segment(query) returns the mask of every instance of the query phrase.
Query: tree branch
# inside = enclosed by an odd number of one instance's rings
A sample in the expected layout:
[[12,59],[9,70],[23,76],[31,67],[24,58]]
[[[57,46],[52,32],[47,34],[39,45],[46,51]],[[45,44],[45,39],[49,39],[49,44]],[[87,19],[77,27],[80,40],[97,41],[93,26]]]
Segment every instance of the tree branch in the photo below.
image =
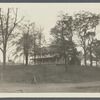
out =
[[3,44],[4,46],[4,34],[3,23],[2,19],[1,8],[0,9],[0,16],[1,28],[2,33],[1,31],[2,34]]
[[4,49],[0,48],[0,49],[3,53],[3,50]]
[[16,26],[17,25],[22,21],[24,17],[22,17],[17,23],[17,10],[19,9],[16,9],[16,13],[14,13],[15,15],[15,20],[13,24],[14,24],[8,35],[8,38]]

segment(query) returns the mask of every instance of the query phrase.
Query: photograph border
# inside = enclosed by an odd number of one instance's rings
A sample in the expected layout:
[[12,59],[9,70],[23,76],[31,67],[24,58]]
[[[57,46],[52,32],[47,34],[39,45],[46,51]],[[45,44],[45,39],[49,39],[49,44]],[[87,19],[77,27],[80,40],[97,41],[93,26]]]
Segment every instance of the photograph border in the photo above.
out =
[[[55,100],[60,100],[58,99],[63,100],[79,100],[77,99],[82,100],[91,100],[89,99],[94,100],[99,100],[100,98],[100,93],[0,93],[0,100],[52,100],[50,99]],[[100,3],[100,0],[0,0],[0,3]]]

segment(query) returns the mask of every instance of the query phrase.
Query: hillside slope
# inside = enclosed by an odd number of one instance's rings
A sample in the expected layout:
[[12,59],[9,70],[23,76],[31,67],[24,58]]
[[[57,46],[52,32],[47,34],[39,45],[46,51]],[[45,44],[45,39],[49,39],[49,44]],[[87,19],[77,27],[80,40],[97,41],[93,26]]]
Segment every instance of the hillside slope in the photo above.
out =
[[60,65],[57,66],[53,65],[31,66],[26,66],[20,65],[16,66],[8,66],[4,67],[2,73],[3,71],[2,77],[3,75],[3,80],[4,82],[17,83],[35,83],[34,80],[34,75],[37,82],[38,83],[74,83],[87,82],[96,81],[100,81],[100,68],[88,67],[82,66],[84,67],[80,66],[69,66],[68,68],[68,72],[65,71],[65,67]]

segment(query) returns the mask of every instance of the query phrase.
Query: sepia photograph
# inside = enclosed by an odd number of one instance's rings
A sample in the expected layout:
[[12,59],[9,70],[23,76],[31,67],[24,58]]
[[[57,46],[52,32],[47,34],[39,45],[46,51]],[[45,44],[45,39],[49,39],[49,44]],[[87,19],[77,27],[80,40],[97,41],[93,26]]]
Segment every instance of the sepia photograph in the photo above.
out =
[[100,3],[0,3],[0,93],[100,93]]

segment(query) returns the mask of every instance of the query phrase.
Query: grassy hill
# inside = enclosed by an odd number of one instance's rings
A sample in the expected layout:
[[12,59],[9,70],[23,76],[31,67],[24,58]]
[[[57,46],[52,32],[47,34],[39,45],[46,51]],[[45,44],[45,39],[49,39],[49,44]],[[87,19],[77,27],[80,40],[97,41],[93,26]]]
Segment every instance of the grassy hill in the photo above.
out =
[[22,83],[31,83],[33,82],[34,84],[33,76],[35,76],[37,83],[66,83],[64,82],[71,83],[69,82],[73,83],[74,81],[74,83],[85,82],[96,81],[100,81],[100,68],[93,67],[77,66],[69,66],[68,68],[68,72],[65,71],[65,67],[62,65],[56,65],[58,66],[53,65],[49,65],[33,66],[32,65],[30,66],[17,65],[15,66],[16,65],[12,66],[14,65],[10,66],[11,65],[4,67],[5,66],[0,66],[1,67],[3,67],[3,75],[2,75],[3,77],[3,81],[6,82],[10,82],[15,83],[13,82]]

